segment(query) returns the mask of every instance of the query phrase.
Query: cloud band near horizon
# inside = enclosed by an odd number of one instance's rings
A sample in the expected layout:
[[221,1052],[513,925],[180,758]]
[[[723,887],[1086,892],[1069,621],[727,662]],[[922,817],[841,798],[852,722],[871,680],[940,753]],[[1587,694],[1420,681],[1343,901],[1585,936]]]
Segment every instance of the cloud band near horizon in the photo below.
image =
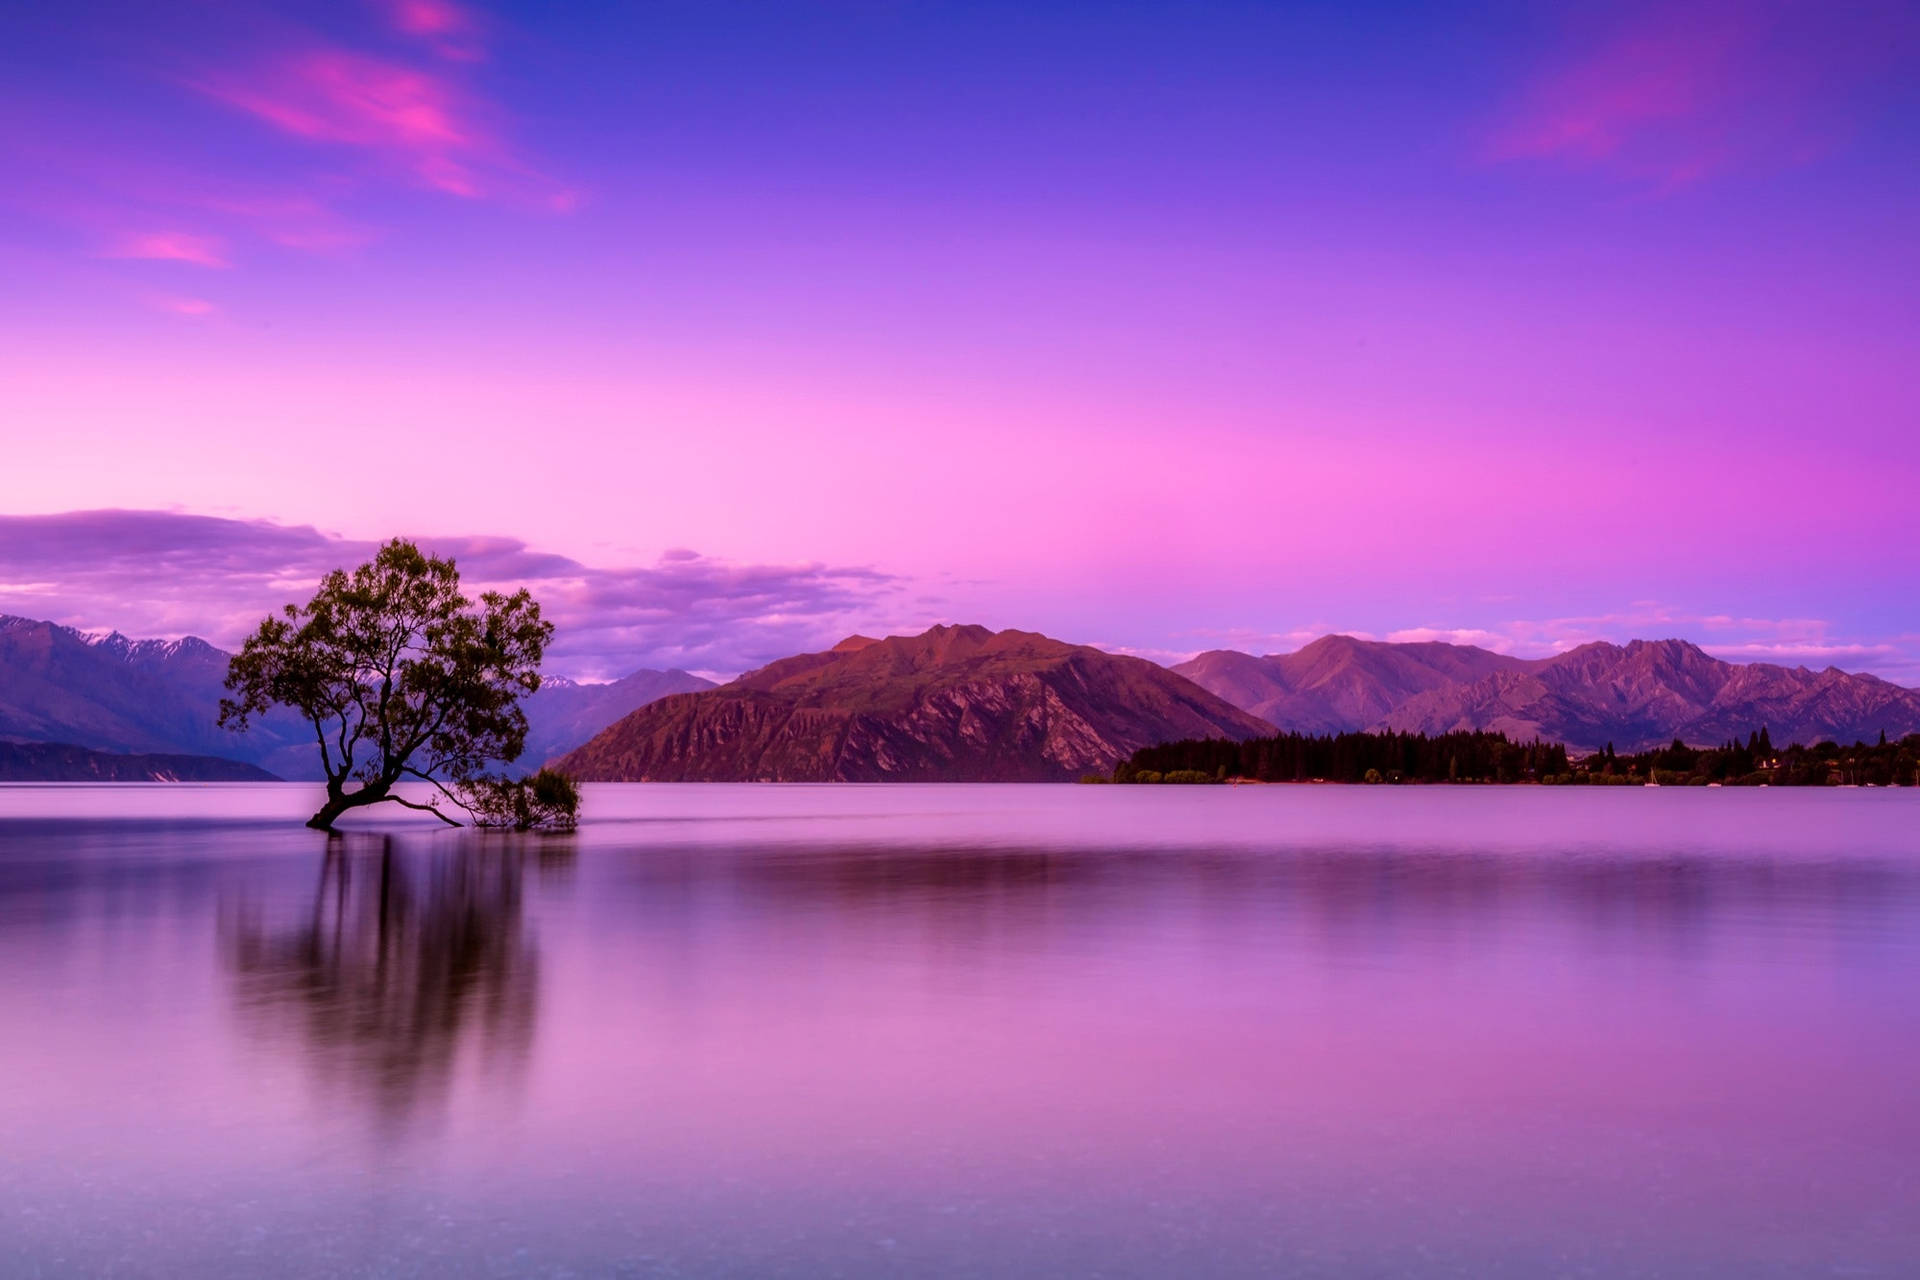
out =
[[[728,564],[688,550],[669,550],[651,566],[603,568],[535,550],[518,539],[495,536],[417,537],[426,551],[455,559],[469,595],[491,588],[529,587],[557,628],[547,670],[574,678],[610,680],[642,668],[680,668],[710,675],[734,675],[794,652],[833,643],[886,611],[901,589],[899,579],[869,567],[812,564]],[[301,526],[162,511],[102,510],[0,518],[0,611],[96,630],[117,630],[139,638],[195,635],[231,649],[268,613],[308,598],[322,574],[369,559],[377,544]]]
[[[852,633],[916,631],[935,622],[980,620],[948,614],[954,604],[883,568],[817,563],[742,565],[675,548],[639,567],[597,567],[499,535],[417,537],[425,550],[457,560],[468,592],[528,586],[557,627],[548,672],[580,679],[612,679],[642,668],[680,668],[722,679],[796,653],[821,650]],[[301,526],[168,511],[107,509],[38,515],[0,515],[0,611],[92,630],[115,630],[139,638],[196,635],[230,649],[266,614],[306,598],[324,573],[368,559],[377,544]],[[1144,647],[1071,635],[1057,637],[1172,664],[1214,647],[1262,653],[1290,651],[1332,631],[1395,643],[1443,641],[1529,657],[1547,656],[1595,640],[1683,638],[1729,661],[1841,667],[1920,687],[1920,635],[1850,636],[1815,618],[1773,619],[1702,613],[1641,601],[1608,614],[1455,626],[1413,626],[1381,631],[1320,620],[1285,632],[1174,630],[1168,647]],[[1041,630],[1032,619],[1011,619],[1001,624]]]

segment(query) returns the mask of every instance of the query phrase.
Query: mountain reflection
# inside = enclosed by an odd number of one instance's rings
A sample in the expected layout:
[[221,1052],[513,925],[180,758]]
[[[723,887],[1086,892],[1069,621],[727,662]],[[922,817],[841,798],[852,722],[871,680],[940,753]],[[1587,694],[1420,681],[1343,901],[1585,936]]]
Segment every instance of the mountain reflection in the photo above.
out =
[[[522,906],[529,841],[473,836],[448,849],[443,841],[418,854],[404,849],[389,835],[330,839],[310,905],[297,923],[268,924],[257,904],[243,902],[222,913],[221,930],[242,1018],[271,1043],[300,1053],[325,1092],[342,1091],[368,1107],[383,1130],[401,1129],[437,1110],[457,1081],[469,1077],[518,1085],[533,1040],[539,991],[539,954]],[[538,840],[530,851],[542,876],[571,871],[571,845]]]
[[1877,861],[1704,855],[1521,855],[1458,849],[1145,849],[902,847],[786,844],[776,849],[662,845],[619,867],[616,889],[593,895],[593,910],[616,913],[627,927],[648,932],[654,971],[682,977],[728,949],[806,948],[825,935],[934,968],[970,969],[1023,957],[1174,947],[1236,951],[1244,957],[1307,956],[1338,962],[1418,964],[1421,957],[1468,957],[1502,945],[1533,947],[1546,935],[1586,957],[1629,954],[1688,969],[1765,934],[1769,948],[1819,947],[1823,938],[1846,935],[1848,963],[1883,963],[1876,940],[1903,937],[1904,921],[1920,910],[1920,881],[1909,868]]

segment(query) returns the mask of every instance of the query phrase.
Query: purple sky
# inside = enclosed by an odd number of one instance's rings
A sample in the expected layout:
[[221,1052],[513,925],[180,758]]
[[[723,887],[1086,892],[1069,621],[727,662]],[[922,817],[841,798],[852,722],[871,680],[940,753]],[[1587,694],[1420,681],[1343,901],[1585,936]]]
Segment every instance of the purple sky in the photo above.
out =
[[558,666],[588,675],[662,664],[725,672],[845,634],[975,620],[1166,657],[1216,645],[1282,650],[1323,631],[1457,637],[1536,654],[1594,637],[1685,635],[1722,654],[1867,669],[1920,685],[1920,12],[1909,4],[1413,5],[470,4],[383,0],[276,6],[81,3],[0,10],[0,610],[151,635],[193,630],[221,640],[372,540],[401,531],[459,553],[475,574],[534,583],[564,623]]

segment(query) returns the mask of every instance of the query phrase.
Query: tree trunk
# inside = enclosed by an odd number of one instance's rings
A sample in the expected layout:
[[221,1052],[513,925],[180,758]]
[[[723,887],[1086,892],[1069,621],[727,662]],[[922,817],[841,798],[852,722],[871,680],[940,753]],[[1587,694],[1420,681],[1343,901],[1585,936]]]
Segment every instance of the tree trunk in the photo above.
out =
[[328,781],[327,800],[306,824],[310,828],[332,832],[334,821],[350,809],[378,802],[387,798],[388,784],[381,782],[370,783],[350,793],[345,791],[343,783]]

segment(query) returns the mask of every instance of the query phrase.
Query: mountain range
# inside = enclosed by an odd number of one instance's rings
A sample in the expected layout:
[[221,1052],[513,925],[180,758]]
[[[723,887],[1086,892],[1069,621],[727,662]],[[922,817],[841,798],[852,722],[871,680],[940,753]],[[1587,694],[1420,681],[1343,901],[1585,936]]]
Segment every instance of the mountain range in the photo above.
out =
[[1428,691],[1476,681],[1501,671],[1522,669],[1526,663],[1479,648],[1435,642],[1395,644],[1362,641],[1342,635],[1328,635],[1292,653],[1260,656],[1229,650],[1209,651],[1172,668],[1215,694],[1283,730],[1312,734],[1335,733],[1375,727],[1400,705]]
[[[230,654],[200,639],[132,640],[117,633],[89,633],[45,621],[0,615],[0,742],[56,743],[98,752],[216,757],[252,765],[285,779],[307,780],[320,777],[311,724],[282,709],[257,718],[247,734],[220,729],[216,717]],[[523,762],[538,763],[579,745],[603,728],[658,696],[712,687],[712,682],[683,671],[642,670],[608,684],[588,684],[552,678],[523,703],[530,726]]]
[[1920,693],[1866,674],[1723,661],[1682,640],[1595,642],[1543,659],[1519,659],[1474,647],[1438,643],[1392,644],[1336,635],[1321,638],[1293,653],[1261,656],[1223,650],[1204,653],[1173,669],[1280,728],[1315,733],[1382,729],[1435,734],[1460,729],[1492,729],[1516,739],[1544,738],[1580,751],[1650,749],[1679,738],[1694,745],[1712,745],[1766,726],[1774,743],[1872,740],[1882,731],[1894,737],[1920,731]]
[[1090,772],[1105,774],[1138,748],[1174,738],[1264,736],[1272,726],[1157,664],[1018,630],[994,632],[982,626],[936,626],[918,636],[851,637],[830,650],[783,659],[709,691],[665,698],[632,713],[556,764],[585,781],[1067,781]]
[[[1525,660],[1462,644],[1379,642],[1332,634],[1285,655],[1211,651],[1171,668],[1026,632],[942,625],[917,636],[852,637],[828,651],[782,659],[723,686],[682,671],[641,671],[606,685],[550,679],[524,703],[531,727],[522,766],[553,759],[585,779],[788,780],[1044,780],[1106,771],[1137,748],[1176,738],[1298,732],[1483,729],[1565,743],[1575,751],[1649,749],[1675,739],[1708,746],[1766,726],[1774,743],[1870,740],[1920,731],[1920,692],[1867,675],[1717,659],[1684,640],[1593,643],[1550,657]],[[243,736],[215,724],[229,654],[199,639],[137,640],[0,615],[0,742],[58,744],[70,752],[225,759],[295,780],[317,777],[311,726],[284,710],[264,716]],[[15,753],[12,776],[81,777],[208,774],[218,766],[115,762]]]
[[541,689],[523,703],[530,727],[521,763],[534,764],[547,761],[581,745],[608,726],[636,710],[666,696],[716,688],[715,682],[678,669],[665,670],[643,669],[610,683],[582,683],[552,676],[542,681]]

